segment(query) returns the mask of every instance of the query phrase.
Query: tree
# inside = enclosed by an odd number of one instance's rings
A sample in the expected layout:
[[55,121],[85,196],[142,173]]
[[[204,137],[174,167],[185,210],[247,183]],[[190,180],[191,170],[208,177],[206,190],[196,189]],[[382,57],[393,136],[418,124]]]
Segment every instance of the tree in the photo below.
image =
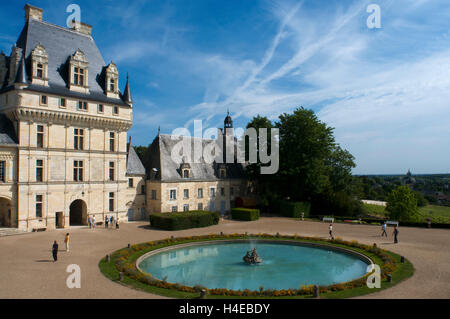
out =
[[424,195],[422,193],[415,191],[414,192],[415,196],[417,200],[417,203],[418,207],[424,207],[428,205],[428,202]]
[[[245,170],[247,178],[254,183],[255,190],[261,198],[263,206],[268,206],[269,202],[273,200],[276,195],[273,191],[274,176],[270,175],[264,175],[260,173],[261,163],[260,162],[247,165]],[[266,117],[261,116],[257,115],[247,124],[246,129],[253,128],[257,131],[257,135],[259,138],[259,128],[267,128],[267,137],[268,141],[267,149],[270,150],[270,140],[271,136],[270,133],[270,129],[274,127],[271,121]],[[250,140],[247,136],[245,141],[240,141],[243,143],[245,142],[246,159],[248,159],[249,147]],[[256,147],[259,155],[260,146],[258,137]]]
[[136,153],[141,161],[145,160],[144,159],[145,152],[147,151],[148,147],[144,146],[133,146],[136,152]]
[[359,207],[348,202],[356,201],[356,193],[360,191],[361,187],[354,187],[353,178],[350,170],[355,167],[354,158],[349,152],[341,148],[335,141],[333,134],[333,128],[329,127],[318,119],[314,112],[301,107],[294,110],[292,114],[285,113],[279,116],[279,121],[273,125],[266,117],[256,116],[247,126],[258,128],[263,127],[270,128],[274,126],[278,128],[280,133],[279,140],[279,171],[273,175],[260,175],[257,165],[249,165],[246,169],[249,178],[258,184],[258,192],[262,198],[277,199],[283,199],[288,198],[295,201],[312,201],[312,209],[332,211],[338,210],[343,211],[345,207],[355,207],[354,211]]
[[412,190],[407,186],[400,186],[395,189],[388,195],[386,211],[387,211],[390,218],[395,220],[404,221],[413,220],[417,216],[418,212],[417,198]]

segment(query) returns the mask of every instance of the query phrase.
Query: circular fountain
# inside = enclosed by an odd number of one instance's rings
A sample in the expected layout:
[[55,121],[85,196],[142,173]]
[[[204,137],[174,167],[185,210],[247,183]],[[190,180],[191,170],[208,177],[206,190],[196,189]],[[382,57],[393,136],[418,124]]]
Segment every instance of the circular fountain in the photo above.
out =
[[[266,289],[281,289],[298,288],[303,285],[328,285],[352,280],[364,276],[371,260],[365,256],[350,250],[325,245],[294,242],[288,242],[257,240],[238,240],[240,241],[204,242],[185,244],[166,248],[148,253],[138,259],[137,265],[140,270],[159,279],[165,278],[168,282],[191,286],[199,285],[209,288],[223,288],[237,290],[258,290],[262,286]],[[241,253],[248,252],[243,258]]]

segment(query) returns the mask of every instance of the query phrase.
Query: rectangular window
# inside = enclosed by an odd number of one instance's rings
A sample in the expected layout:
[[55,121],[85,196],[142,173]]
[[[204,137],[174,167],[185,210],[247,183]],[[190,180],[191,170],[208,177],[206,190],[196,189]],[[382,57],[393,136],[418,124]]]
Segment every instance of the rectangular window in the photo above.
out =
[[189,197],[189,190],[188,189],[184,189],[184,199],[188,199]]
[[83,161],[74,161],[74,167],[73,176],[73,180],[77,182],[83,181]]
[[113,162],[109,162],[109,179],[110,181],[114,181],[115,171],[115,163]]
[[6,180],[5,175],[6,177],[6,169],[5,171],[6,165],[6,161],[0,161],[0,182],[5,182]]
[[43,79],[44,75],[44,68],[43,64],[39,63],[37,64],[36,73],[36,77],[40,79]]
[[73,84],[81,86],[84,86],[84,69],[76,67],[74,69],[74,80]]
[[183,211],[185,212],[189,211],[189,204],[184,204],[183,207]]
[[203,198],[203,190],[204,189],[200,188],[198,190],[198,198]]
[[40,104],[43,105],[47,105],[47,97],[46,95],[42,95],[40,100]]
[[110,90],[111,92],[115,92],[115,80],[116,79],[112,78],[110,80]]
[[198,210],[203,210],[203,203],[198,203]]
[[42,125],[37,125],[37,147],[42,148],[44,147],[44,126]]
[[113,109],[113,113],[114,115],[118,115],[119,113],[119,108],[116,106],[114,106]]
[[37,160],[36,163],[36,181],[38,182],[42,182],[43,180],[43,160]]
[[111,192],[109,194],[109,210],[110,212],[114,211],[114,194],[115,193]]
[[152,190],[151,200],[152,198],[152,200],[156,200],[157,198],[157,194],[156,190]]
[[83,150],[84,132],[84,130],[82,129],[74,129],[74,149]]
[[59,106],[63,108],[67,107],[66,106],[66,99],[64,98],[60,98],[60,102]]
[[128,182],[128,186],[129,188],[133,188],[133,178],[129,178]]
[[210,197],[215,197],[215,188],[210,188]]
[[221,188],[221,196],[225,196],[225,189],[223,188]]
[[110,132],[109,143],[109,147],[111,152],[114,152],[115,150],[115,134],[114,132]]
[[99,104],[98,107],[98,111],[99,113],[103,113],[104,112],[104,108],[103,104]]
[[177,206],[172,206],[171,209],[172,212],[177,212],[178,209]]
[[43,196],[41,195],[36,195],[36,217],[42,217],[42,210]]
[[87,111],[88,109],[88,103],[84,101],[78,101],[78,110],[80,110]]
[[176,190],[170,190],[170,200],[176,200]]

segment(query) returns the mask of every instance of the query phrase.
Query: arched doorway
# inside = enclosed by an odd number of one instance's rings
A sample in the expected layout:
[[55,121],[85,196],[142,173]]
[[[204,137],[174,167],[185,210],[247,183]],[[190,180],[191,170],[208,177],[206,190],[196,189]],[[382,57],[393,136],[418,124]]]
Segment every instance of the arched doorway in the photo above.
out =
[[11,200],[10,200],[6,198],[0,197],[0,227],[13,227],[13,222],[12,209]]
[[78,200],[73,201],[70,206],[69,213],[69,220],[70,226],[88,225],[87,224],[87,208],[86,203],[82,200],[78,199]]

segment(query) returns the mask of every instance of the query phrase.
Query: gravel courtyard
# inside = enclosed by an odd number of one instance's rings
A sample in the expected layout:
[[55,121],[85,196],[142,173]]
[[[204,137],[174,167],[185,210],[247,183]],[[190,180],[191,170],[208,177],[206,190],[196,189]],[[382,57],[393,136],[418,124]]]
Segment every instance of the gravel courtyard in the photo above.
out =
[[[28,234],[0,237],[0,298],[164,298],[131,289],[115,283],[104,277],[98,269],[98,262],[105,255],[126,245],[175,236],[196,235],[222,232],[227,233],[276,233],[328,237],[328,223],[301,221],[291,219],[262,217],[259,221],[247,222],[225,220],[212,227],[173,232],[148,229],[148,222],[122,223],[120,230],[80,227]],[[381,231],[379,226],[340,224],[334,224],[334,236],[347,240],[357,240],[362,243],[371,244],[375,243],[379,246],[405,256],[412,262],[416,270],[412,277],[390,289],[364,296],[358,298],[450,298],[450,230],[400,227],[399,244],[394,244],[391,236],[392,228],[388,228],[388,239],[380,237]],[[81,269],[81,288],[68,289],[66,285],[67,274],[66,267],[70,264],[78,264]],[[51,246],[54,240],[58,241],[60,249],[57,263],[53,262],[51,255]],[[71,236],[70,252],[65,252],[63,238],[68,231]]]

